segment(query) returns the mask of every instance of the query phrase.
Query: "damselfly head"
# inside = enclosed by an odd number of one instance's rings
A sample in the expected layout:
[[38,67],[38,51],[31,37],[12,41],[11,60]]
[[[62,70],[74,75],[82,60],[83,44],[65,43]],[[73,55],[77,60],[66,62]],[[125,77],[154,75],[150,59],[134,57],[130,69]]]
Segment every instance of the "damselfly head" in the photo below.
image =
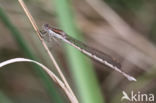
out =
[[48,31],[50,28],[49,24],[45,24],[41,27],[46,31]]

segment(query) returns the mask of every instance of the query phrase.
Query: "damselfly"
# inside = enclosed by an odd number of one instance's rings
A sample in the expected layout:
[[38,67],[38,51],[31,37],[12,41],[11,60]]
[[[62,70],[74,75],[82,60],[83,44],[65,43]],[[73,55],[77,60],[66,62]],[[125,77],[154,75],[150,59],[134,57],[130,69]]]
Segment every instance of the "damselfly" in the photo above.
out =
[[111,57],[106,54],[99,51],[90,47],[75,39],[68,35],[63,31],[55,28],[50,27],[48,24],[44,24],[43,27],[43,31],[48,34],[48,37],[61,40],[66,43],[74,47],[83,53],[92,58],[95,59],[95,60],[100,62],[113,69],[116,71],[117,71],[123,75],[129,80],[131,81],[135,81],[137,80],[133,77],[127,74],[121,70],[121,66],[120,63],[119,63],[115,60],[111,58]]

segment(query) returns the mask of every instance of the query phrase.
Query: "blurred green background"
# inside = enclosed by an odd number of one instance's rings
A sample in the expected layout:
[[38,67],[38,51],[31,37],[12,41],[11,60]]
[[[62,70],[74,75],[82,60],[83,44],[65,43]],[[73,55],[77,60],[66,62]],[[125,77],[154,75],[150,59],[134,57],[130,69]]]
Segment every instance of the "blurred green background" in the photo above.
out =
[[[57,61],[80,103],[121,103],[122,91],[126,91],[126,93],[130,94],[132,90],[136,92],[156,94],[156,70],[155,66],[156,62],[155,46],[156,40],[156,13],[155,15],[156,4],[155,0],[100,0],[24,0],[31,13],[40,29],[43,24],[48,23],[54,27],[62,29],[69,35],[115,58],[121,63],[123,71],[137,78],[137,82],[130,82],[120,74],[111,70],[111,69],[102,64],[90,59],[72,47],[63,43],[60,41],[47,42],[48,47],[55,56]],[[62,90],[50,78],[41,68],[30,63],[16,63],[0,68],[0,103],[69,103],[69,101]],[[0,0],[0,31],[1,29],[0,38],[0,62],[17,57],[22,57],[36,60],[49,67],[55,74],[59,76],[49,57],[44,49],[33,28],[18,1],[19,0]],[[125,21],[128,25],[123,25],[124,23],[119,21],[120,19]]]

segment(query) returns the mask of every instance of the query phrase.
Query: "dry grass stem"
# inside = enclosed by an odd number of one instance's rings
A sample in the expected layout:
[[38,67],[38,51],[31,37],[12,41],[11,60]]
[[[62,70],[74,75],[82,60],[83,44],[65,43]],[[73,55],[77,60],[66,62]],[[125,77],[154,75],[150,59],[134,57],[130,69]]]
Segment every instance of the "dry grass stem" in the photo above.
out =
[[[11,63],[24,62],[31,62],[36,64],[43,68],[44,71],[47,72],[48,75],[52,78],[55,83],[56,83],[63,89],[65,93],[69,95],[72,100],[71,94],[70,96],[69,92],[66,87],[64,83],[51,71],[49,70],[51,69],[49,69],[44,65],[36,61],[30,59],[22,58],[14,58],[12,59],[11,59],[4,61],[0,63],[0,68],[6,65],[13,64]],[[73,99],[72,101],[74,101]]]
[[58,72],[65,85],[67,89],[65,92],[69,98],[72,103],[78,103],[78,101],[72,90],[69,85],[62,72],[55,59],[54,58],[54,57],[51,53],[43,39],[41,38],[39,29],[38,28],[35,21],[31,15],[23,1],[24,0],[18,0],[20,4],[24,10],[30,21],[33,27],[38,35],[38,37],[39,37],[41,41],[43,46],[47,52],[50,57],[50,59],[51,59],[53,63],[56,68],[56,69]]

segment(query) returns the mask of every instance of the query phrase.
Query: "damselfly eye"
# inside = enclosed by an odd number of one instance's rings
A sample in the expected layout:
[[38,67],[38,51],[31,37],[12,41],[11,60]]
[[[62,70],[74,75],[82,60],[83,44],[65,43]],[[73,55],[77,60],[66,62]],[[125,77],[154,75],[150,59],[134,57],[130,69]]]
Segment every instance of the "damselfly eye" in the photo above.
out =
[[44,27],[49,27],[49,24],[44,24]]
[[49,26],[49,24],[45,24],[42,26],[44,30],[48,30]]

